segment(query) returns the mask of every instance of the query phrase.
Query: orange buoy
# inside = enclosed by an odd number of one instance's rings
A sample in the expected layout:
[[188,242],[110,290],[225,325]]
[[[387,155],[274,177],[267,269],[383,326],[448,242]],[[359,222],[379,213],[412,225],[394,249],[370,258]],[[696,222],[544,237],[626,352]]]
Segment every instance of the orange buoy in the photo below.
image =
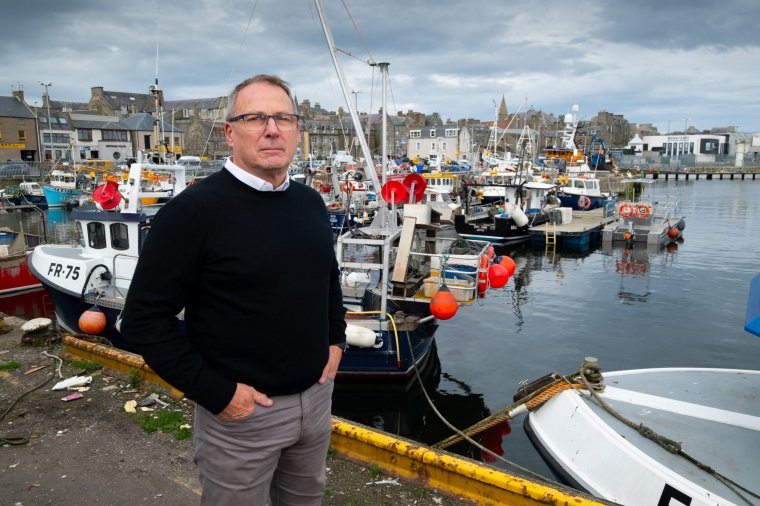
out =
[[666,249],[668,253],[673,253],[677,252],[678,248],[678,244],[675,242],[671,242],[667,244]]
[[672,239],[676,239],[681,236],[681,231],[675,226],[670,228],[669,229],[667,233],[668,237]]
[[501,264],[491,264],[488,269],[488,280],[491,287],[496,288],[500,288],[504,287],[507,283],[510,276],[505,266]]
[[481,258],[480,267],[478,270],[478,281],[477,285],[478,297],[483,298],[485,297],[487,291],[488,285],[487,271],[489,263],[487,255],[482,255]]
[[95,305],[83,312],[79,319],[78,323],[80,330],[86,334],[94,335],[105,329],[106,325],[106,316],[99,307]]
[[435,294],[433,294],[430,305],[430,312],[437,318],[443,320],[449,319],[455,315],[458,309],[458,304],[454,295],[444,283]]

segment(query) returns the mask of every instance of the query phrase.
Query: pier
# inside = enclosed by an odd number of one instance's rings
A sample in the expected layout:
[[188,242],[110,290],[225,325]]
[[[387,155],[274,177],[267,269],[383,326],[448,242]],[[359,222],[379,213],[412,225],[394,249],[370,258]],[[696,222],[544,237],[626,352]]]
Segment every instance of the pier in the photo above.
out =
[[599,234],[605,225],[615,220],[614,209],[600,208],[594,210],[584,211],[572,211],[572,220],[568,223],[562,223],[556,220],[532,227],[528,231],[531,238],[531,242],[550,245],[557,244],[574,247],[584,247],[589,245],[591,239],[594,234]]

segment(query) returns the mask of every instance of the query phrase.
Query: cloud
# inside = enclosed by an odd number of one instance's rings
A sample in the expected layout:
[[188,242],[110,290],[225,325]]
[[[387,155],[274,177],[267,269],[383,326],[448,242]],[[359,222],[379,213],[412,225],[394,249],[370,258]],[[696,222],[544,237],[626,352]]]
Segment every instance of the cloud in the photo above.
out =
[[[388,109],[439,112],[443,118],[492,118],[494,102],[505,96],[511,112],[526,103],[547,113],[564,114],[576,103],[587,120],[601,110],[622,114],[631,122],[661,124],[686,118],[699,129],[737,124],[746,131],[760,131],[759,100],[756,93],[760,39],[753,32],[760,6],[749,0],[659,2],[648,0],[635,3],[549,0],[545,2],[480,0],[465,3],[448,0],[417,2],[394,0],[322,0],[350,89],[359,93],[349,95],[363,111],[380,108],[380,74],[372,62],[390,62],[391,89]],[[37,81],[54,82],[50,90],[52,99],[87,102],[93,85],[116,91],[146,92],[158,69],[159,84],[168,99],[201,98],[226,95],[235,83],[254,73],[276,73],[290,81],[299,99],[308,99],[332,110],[345,104],[313,1],[302,0],[189,0],[181,2],[150,0],[103,4],[89,0],[13,2],[4,7],[4,19],[9,19],[0,46],[0,83],[6,96],[21,83],[31,103],[43,92]]]

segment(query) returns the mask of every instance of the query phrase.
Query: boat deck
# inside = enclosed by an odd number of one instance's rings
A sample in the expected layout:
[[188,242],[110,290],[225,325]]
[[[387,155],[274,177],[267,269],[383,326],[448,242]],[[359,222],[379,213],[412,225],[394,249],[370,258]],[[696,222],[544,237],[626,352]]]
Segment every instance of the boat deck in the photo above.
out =
[[553,223],[549,222],[529,228],[529,233],[533,242],[538,242],[545,243],[547,235],[550,236],[556,234],[557,242],[576,244],[588,242],[592,234],[598,233],[608,224],[615,220],[614,215],[610,215],[605,208],[597,208],[597,209],[586,211],[572,211],[572,220],[568,223]]

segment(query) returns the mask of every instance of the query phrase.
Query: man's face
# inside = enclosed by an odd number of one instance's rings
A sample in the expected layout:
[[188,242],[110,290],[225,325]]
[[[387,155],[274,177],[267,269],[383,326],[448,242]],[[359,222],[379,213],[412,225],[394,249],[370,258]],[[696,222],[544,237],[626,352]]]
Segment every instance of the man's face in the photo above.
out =
[[[299,136],[299,129],[282,132],[271,118],[261,131],[247,130],[242,121],[225,124],[226,141],[232,149],[234,163],[244,170],[276,185],[281,184],[287,175],[287,169],[295,154]],[[238,91],[233,116],[250,113],[273,114],[283,113],[292,114],[294,110],[293,103],[282,88],[267,82],[255,82]]]

